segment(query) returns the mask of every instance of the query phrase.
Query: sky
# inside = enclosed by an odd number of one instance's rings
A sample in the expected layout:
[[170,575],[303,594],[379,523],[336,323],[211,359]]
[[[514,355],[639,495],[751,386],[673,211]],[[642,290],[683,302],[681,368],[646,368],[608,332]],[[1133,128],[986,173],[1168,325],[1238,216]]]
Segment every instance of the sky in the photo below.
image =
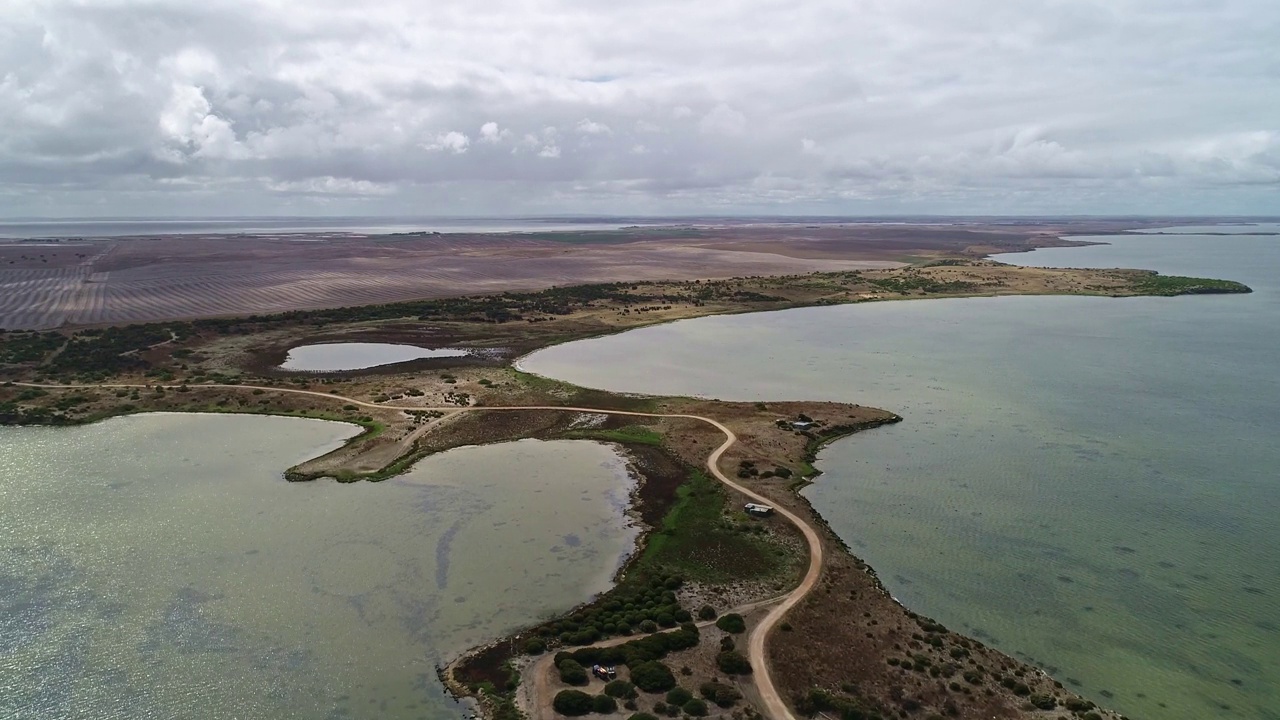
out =
[[1273,0],[640,0],[42,0],[0,0],[0,217],[293,215],[810,214],[1280,214],[1280,2]]

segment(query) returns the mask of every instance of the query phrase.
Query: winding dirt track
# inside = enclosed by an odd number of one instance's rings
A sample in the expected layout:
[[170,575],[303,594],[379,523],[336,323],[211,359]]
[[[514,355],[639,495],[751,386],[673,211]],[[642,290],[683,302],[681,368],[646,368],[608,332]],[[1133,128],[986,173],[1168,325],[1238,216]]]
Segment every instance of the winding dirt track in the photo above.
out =
[[[749,637],[747,657],[755,671],[754,679],[764,706],[764,714],[773,720],[797,720],[777,691],[768,664],[764,645],[770,632],[788,611],[807,596],[819,579],[824,558],[824,549],[817,531],[799,516],[784,508],[775,506],[775,511],[797,527],[805,537],[809,551],[809,566],[800,584],[783,598],[758,624]],[[731,489],[763,504],[772,504],[769,499],[733,481],[719,469],[719,460],[727,449],[737,442],[737,437],[727,426],[709,417],[687,414],[648,413],[607,409],[558,406],[497,406],[437,407],[397,406],[373,403],[343,396],[307,390],[253,385],[201,384],[190,387],[207,387],[289,393],[314,396],[364,407],[406,411],[442,411],[447,413],[532,410],[576,412],[640,417],[686,419],[708,423],[724,434],[726,440],[707,457],[706,468],[718,480]],[[116,384],[72,385],[13,383],[18,386],[55,389],[136,388],[161,387],[175,390],[179,385]]]

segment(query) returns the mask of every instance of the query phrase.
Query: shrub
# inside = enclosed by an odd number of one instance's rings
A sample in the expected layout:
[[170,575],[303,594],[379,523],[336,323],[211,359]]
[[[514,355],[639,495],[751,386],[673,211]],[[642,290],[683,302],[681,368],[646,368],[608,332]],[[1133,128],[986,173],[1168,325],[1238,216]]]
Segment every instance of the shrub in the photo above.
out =
[[557,665],[562,682],[571,685],[586,685],[588,682],[588,675],[586,669],[577,661],[571,658],[566,658]]
[[668,691],[676,686],[676,681],[671,671],[665,664],[655,661],[649,661],[638,664],[631,668],[630,678],[637,688],[645,692],[655,693]]
[[541,638],[532,638],[525,643],[524,649],[526,654],[533,655],[537,655],[546,651],[546,643]]
[[737,634],[745,631],[746,627],[745,622],[740,614],[735,613],[732,613],[721,616],[716,623],[716,627],[726,632]]
[[583,692],[576,690],[561,690],[555,697],[553,701],[553,708],[557,713],[567,716],[581,716],[592,712],[594,705],[593,697]]
[[1052,695],[1036,693],[1029,696],[1029,702],[1037,708],[1044,710],[1051,710],[1057,707],[1056,699]]
[[642,632],[647,633],[655,633],[658,629],[657,623],[652,620],[646,619],[640,623],[639,627]]
[[705,702],[698,699],[691,699],[682,706],[682,710],[687,714],[694,717],[705,717],[708,713],[708,709]]
[[606,694],[616,698],[632,698],[636,696],[636,691],[633,684],[625,680],[618,679],[607,683],[604,689]]
[[627,720],[658,720],[657,716],[647,713],[640,712],[642,713],[636,713],[630,716]]
[[704,698],[713,702],[718,706],[726,708],[730,707],[741,698],[741,693],[733,687],[726,684],[712,681],[704,683],[700,686],[700,693]]
[[594,712],[602,714],[609,714],[617,711],[617,705],[616,700],[608,695],[602,694],[594,697],[592,701],[592,708]]
[[730,650],[722,652],[717,655],[717,666],[723,672],[730,675],[739,674],[749,674],[753,671],[747,658],[739,652]]
[[701,607],[698,612],[698,618],[705,621],[714,620],[717,616],[717,611],[709,604]]
[[689,690],[682,687],[676,687],[667,692],[665,699],[668,704],[682,706],[694,697]]

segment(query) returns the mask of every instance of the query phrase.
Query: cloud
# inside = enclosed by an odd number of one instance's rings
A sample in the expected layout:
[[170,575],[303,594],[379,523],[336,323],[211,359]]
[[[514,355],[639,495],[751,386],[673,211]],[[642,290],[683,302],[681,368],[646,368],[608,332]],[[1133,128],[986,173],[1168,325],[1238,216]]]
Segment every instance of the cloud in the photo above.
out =
[[450,131],[439,135],[431,142],[424,146],[427,150],[434,151],[448,151],[458,154],[465,153],[470,145],[470,140],[468,136],[462,133],[455,131]]
[[816,0],[798,5],[755,0],[679,4],[656,0],[606,6],[575,0],[465,2],[392,0],[357,7],[341,0],[288,3],[176,0],[7,0],[0,26],[0,215],[144,214],[214,206],[231,214],[274,213],[292,198],[326,198],[335,211],[407,213],[431,203],[478,213],[651,212],[1130,212],[1225,213],[1274,212],[1280,179],[1279,4],[1269,0],[1132,0],[1123,2],[1036,0]]
[[491,121],[483,124],[480,129],[480,140],[485,143],[494,144],[507,140],[513,135],[509,129],[500,129],[496,122]]
[[608,125],[590,120],[591,119],[584,119],[577,124],[576,128],[578,132],[587,135],[608,135],[613,133]]

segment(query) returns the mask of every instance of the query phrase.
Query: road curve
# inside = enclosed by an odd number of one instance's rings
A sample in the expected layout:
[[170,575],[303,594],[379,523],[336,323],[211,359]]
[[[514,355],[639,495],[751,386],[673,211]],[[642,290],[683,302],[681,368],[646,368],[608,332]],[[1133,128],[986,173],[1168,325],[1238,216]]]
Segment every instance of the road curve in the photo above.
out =
[[[819,535],[811,525],[790,510],[775,506],[776,512],[797,527],[805,538],[809,551],[808,568],[800,584],[789,593],[762,619],[749,636],[747,657],[755,671],[753,676],[764,707],[764,715],[774,720],[797,720],[776,689],[767,659],[765,644],[770,632],[788,611],[807,596],[817,584],[824,558],[824,549]],[[699,415],[671,413],[650,413],[608,409],[559,406],[457,406],[434,407],[396,406],[368,402],[339,395],[301,389],[235,384],[199,384],[187,386],[270,391],[315,396],[358,406],[404,411],[443,411],[448,412],[545,410],[657,418],[689,419],[709,424],[724,434],[726,440],[707,457],[706,468],[720,482],[731,489],[761,503],[772,504],[770,499],[735,482],[719,469],[719,460],[728,449],[738,441],[734,432],[717,420]],[[24,383],[13,383],[17,386],[56,389],[135,388],[161,387],[174,390],[182,385],[164,384],[125,384],[71,385]]]

